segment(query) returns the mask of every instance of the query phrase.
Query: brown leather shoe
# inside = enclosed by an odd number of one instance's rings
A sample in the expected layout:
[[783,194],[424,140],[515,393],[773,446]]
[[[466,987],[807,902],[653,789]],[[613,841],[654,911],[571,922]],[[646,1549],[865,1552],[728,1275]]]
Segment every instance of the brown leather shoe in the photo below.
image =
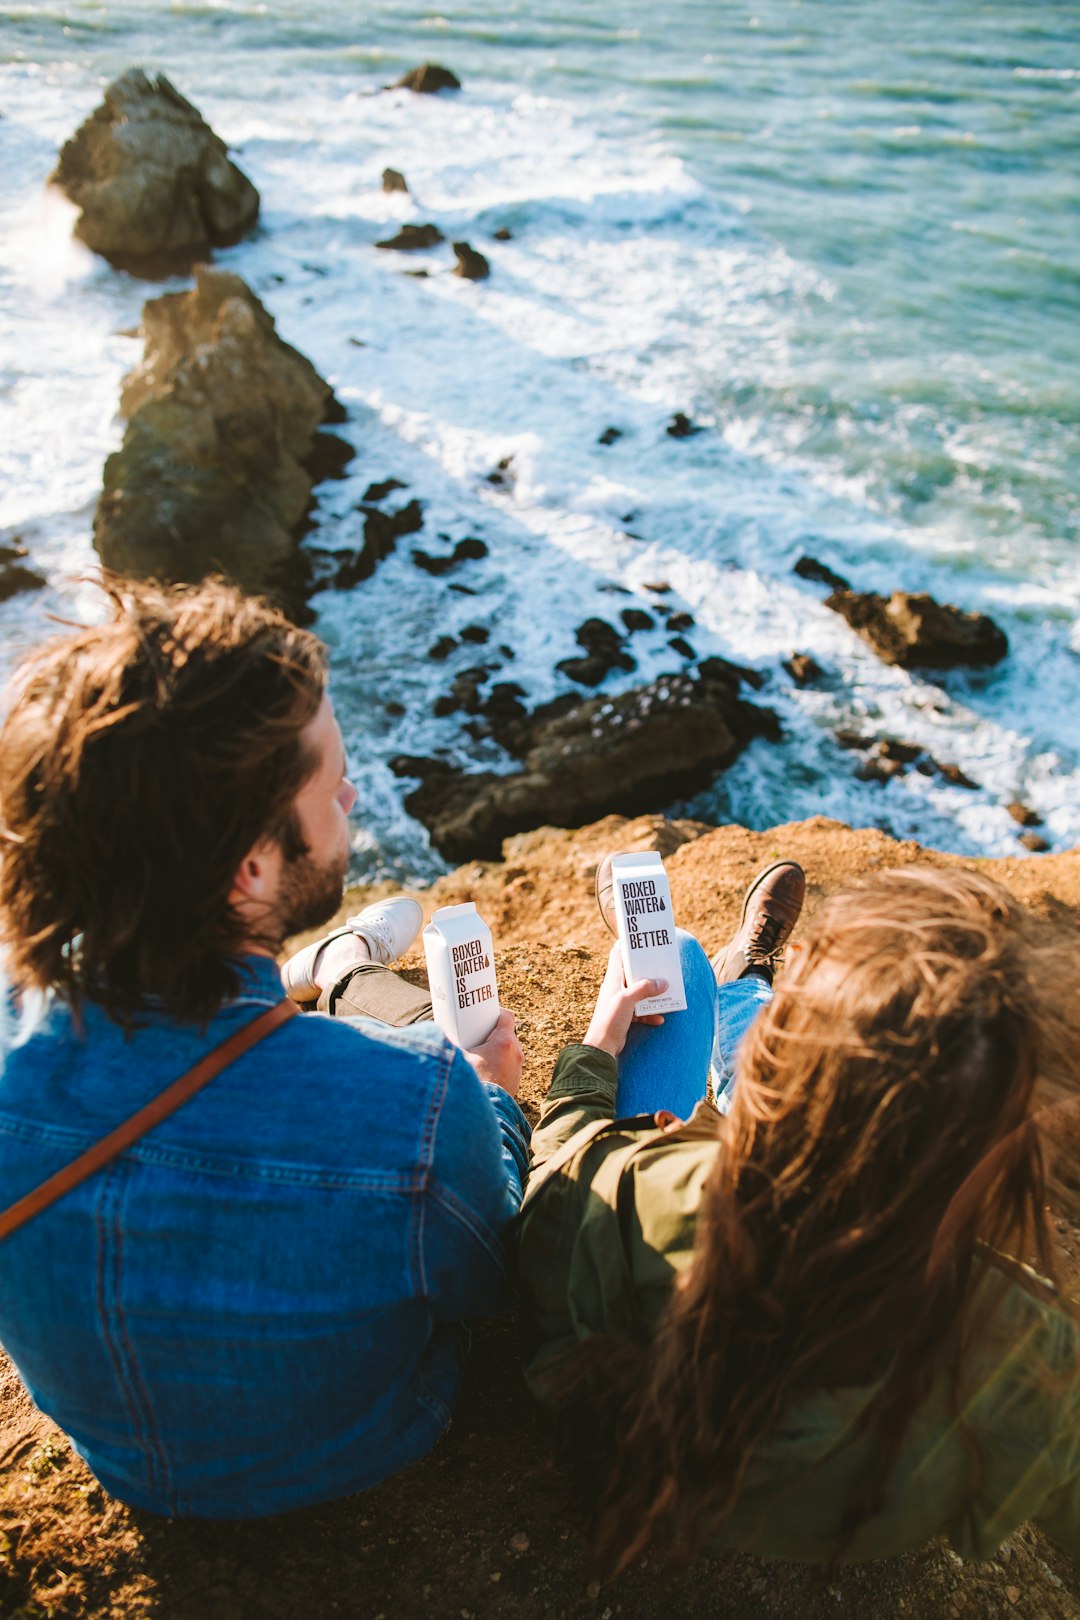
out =
[[718,984],[736,980],[752,969],[771,980],[783,948],[799,918],[805,895],[805,873],[795,861],[782,861],[770,865],[757,875],[744,897],[740,929],[711,961]]

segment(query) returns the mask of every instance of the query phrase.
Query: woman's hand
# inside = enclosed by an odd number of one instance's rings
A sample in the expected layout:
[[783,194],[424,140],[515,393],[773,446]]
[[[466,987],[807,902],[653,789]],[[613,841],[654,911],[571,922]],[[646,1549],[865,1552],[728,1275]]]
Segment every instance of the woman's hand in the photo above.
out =
[[611,949],[604,978],[584,1043],[606,1052],[614,1058],[622,1051],[632,1021],[652,1025],[664,1024],[663,1015],[653,1014],[636,1018],[634,1009],[639,1001],[662,993],[668,986],[668,980],[640,980],[630,985],[626,984],[620,947],[617,943]]

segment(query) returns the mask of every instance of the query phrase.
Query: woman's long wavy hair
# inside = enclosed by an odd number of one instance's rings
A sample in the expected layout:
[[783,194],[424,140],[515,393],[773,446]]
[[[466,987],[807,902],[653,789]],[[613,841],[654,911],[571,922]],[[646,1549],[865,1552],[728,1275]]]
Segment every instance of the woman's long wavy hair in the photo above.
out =
[[814,1391],[882,1380],[862,1415],[861,1431],[875,1438],[875,1472],[849,1510],[843,1545],[822,1553],[839,1559],[860,1524],[879,1510],[908,1425],[946,1359],[956,1398],[965,1347],[994,1309],[987,1248],[1033,1260],[1053,1277],[1044,1138],[1033,1115],[1041,1103],[1073,1095],[1080,1048],[1075,949],[1058,943],[999,886],[976,873],[923,869],[894,870],[828,901],[743,1045],[733,1110],[718,1123],[720,1151],[701,1204],[694,1254],[650,1343],[588,1341],[557,1375],[568,1446],[594,1506],[594,1550],[600,1569],[622,1569],[653,1541],[674,1558],[687,1557],[734,1509],[754,1452],[792,1403]]

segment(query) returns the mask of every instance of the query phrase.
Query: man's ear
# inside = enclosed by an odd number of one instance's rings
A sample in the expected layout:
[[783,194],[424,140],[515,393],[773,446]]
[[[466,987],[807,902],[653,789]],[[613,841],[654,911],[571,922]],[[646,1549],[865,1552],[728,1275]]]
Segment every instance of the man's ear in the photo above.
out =
[[267,840],[252,847],[239,864],[234,875],[230,899],[233,905],[254,905],[262,909],[273,901],[276,897],[282,862],[282,853],[278,842]]

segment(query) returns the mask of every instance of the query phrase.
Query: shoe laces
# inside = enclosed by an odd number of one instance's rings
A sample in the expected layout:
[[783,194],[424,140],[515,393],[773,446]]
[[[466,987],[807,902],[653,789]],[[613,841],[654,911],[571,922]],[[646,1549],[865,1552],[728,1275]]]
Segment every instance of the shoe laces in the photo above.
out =
[[388,962],[396,958],[390,919],[384,916],[365,920],[362,927],[356,931],[362,937],[375,949],[371,951],[372,959],[375,960],[375,950]]
[[784,936],[787,930],[786,921],[763,912],[757,920],[750,938],[745,949],[746,960],[753,964],[776,962],[781,954]]

